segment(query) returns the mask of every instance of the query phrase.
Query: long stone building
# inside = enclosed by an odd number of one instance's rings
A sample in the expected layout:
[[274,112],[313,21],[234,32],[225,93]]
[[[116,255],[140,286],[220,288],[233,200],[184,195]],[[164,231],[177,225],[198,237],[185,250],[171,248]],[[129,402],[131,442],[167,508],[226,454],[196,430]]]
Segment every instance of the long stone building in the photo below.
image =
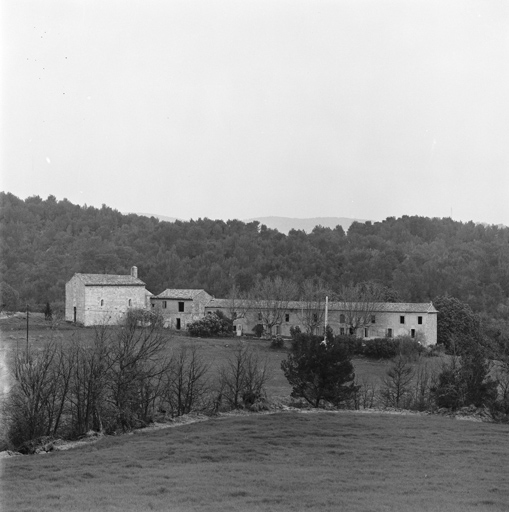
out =
[[[277,307],[270,301],[233,301],[229,299],[215,299],[203,289],[167,289],[158,295],[153,295],[146,290],[145,283],[137,277],[137,267],[132,267],[130,275],[84,274],[76,273],[66,285],[66,320],[87,326],[101,324],[116,324],[129,308],[156,310],[163,318],[165,327],[177,330],[186,330],[189,324],[219,310],[232,320],[237,336],[252,335],[257,326],[261,325],[273,335],[289,336],[292,326],[322,334],[324,330],[325,304],[291,301]],[[336,334],[352,334],[365,339],[384,337],[408,336],[425,345],[434,345],[437,341],[437,312],[431,303],[363,303],[333,302],[328,305],[327,323]]]

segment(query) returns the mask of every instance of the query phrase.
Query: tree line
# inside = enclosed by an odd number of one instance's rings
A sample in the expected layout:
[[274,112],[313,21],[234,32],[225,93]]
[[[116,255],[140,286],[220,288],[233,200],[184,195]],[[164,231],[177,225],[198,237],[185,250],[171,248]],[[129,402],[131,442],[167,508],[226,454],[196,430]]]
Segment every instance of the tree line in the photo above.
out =
[[242,291],[252,290],[263,278],[279,276],[301,284],[308,279],[320,279],[333,289],[364,282],[375,282],[391,290],[393,300],[413,302],[433,301],[440,296],[452,296],[469,305],[475,313],[480,315],[494,336],[505,337],[509,323],[509,228],[454,221],[449,218],[428,218],[415,216],[391,217],[381,222],[353,223],[346,234],[340,225],[334,229],[317,226],[310,234],[292,229],[287,236],[256,222],[229,221],[202,219],[170,223],[133,214],[126,215],[104,205],[100,208],[81,206],[50,196],[46,199],[35,196],[23,200],[3,191],[0,195],[0,226],[1,252],[0,265],[2,304],[9,309],[28,303],[41,309],[47,302],[62,306],[66,281],[76,272],[103,273],[127,273],[132,265],[136,264],[148,290],[156,294],[167,288],[203,288],[216,297],[226,297],[234,284]]

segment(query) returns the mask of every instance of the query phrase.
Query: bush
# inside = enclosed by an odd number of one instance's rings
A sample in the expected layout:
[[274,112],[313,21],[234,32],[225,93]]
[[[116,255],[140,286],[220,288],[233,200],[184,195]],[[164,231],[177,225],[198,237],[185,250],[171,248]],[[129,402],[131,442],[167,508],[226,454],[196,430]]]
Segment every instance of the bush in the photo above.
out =
[[232,330],[232,324],[231,320],[227,319],[223,313],[217,310],[215,313],[208,314],[201,319],[188,324],[187,328],[190,335],[194,337],[210,337],[212,336],[229,337],[233,335]]
[[365,357],[375,359],[392,359],[398,354],[399,344],[397,340],[390,338],[374,338],[376,339],[364,340],[363,344],[364,344],[362,353]]
[[280,336],[276,336],[272,338],[270,348],[275,350],[284,348],[284,339]]
[[348,354],[350,356],[363,355],[364,351],[364,341],[360,338],[354,336],[348,335],[339,335],[334,338],[335,342],[338,342]]

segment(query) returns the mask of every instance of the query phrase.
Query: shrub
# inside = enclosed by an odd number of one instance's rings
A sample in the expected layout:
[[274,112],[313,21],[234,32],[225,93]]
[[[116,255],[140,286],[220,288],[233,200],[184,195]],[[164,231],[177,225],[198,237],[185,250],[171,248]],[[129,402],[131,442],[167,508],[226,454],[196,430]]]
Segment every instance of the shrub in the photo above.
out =
[[231,320],[227,319],[223,313],[217,310],[215,313],[208,314],[204,317],[189,324],[187,328],[190,335],[194,337],[202,337],[219,336],[223,337],[228,336],[232,336],[232,324]]
[[280,336],[276,336],[272,338],[270,348],[275,349],[283,349],[284,347],[284,339]]
[[391,359],[395,357],[398,353],[399,343],[397,340],[390,338],[374,338],[376,339],[364,340],[362,353],[365,357],[375,359]]

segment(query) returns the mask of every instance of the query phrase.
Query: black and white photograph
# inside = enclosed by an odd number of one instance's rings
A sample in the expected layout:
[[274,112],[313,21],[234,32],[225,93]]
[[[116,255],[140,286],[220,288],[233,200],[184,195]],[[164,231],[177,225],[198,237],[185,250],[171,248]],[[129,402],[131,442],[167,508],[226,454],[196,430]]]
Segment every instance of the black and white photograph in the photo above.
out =
[[491,0],[0,0],[0,509],[5,512],[287,511],[346,512],[509,512],[509,1]]

